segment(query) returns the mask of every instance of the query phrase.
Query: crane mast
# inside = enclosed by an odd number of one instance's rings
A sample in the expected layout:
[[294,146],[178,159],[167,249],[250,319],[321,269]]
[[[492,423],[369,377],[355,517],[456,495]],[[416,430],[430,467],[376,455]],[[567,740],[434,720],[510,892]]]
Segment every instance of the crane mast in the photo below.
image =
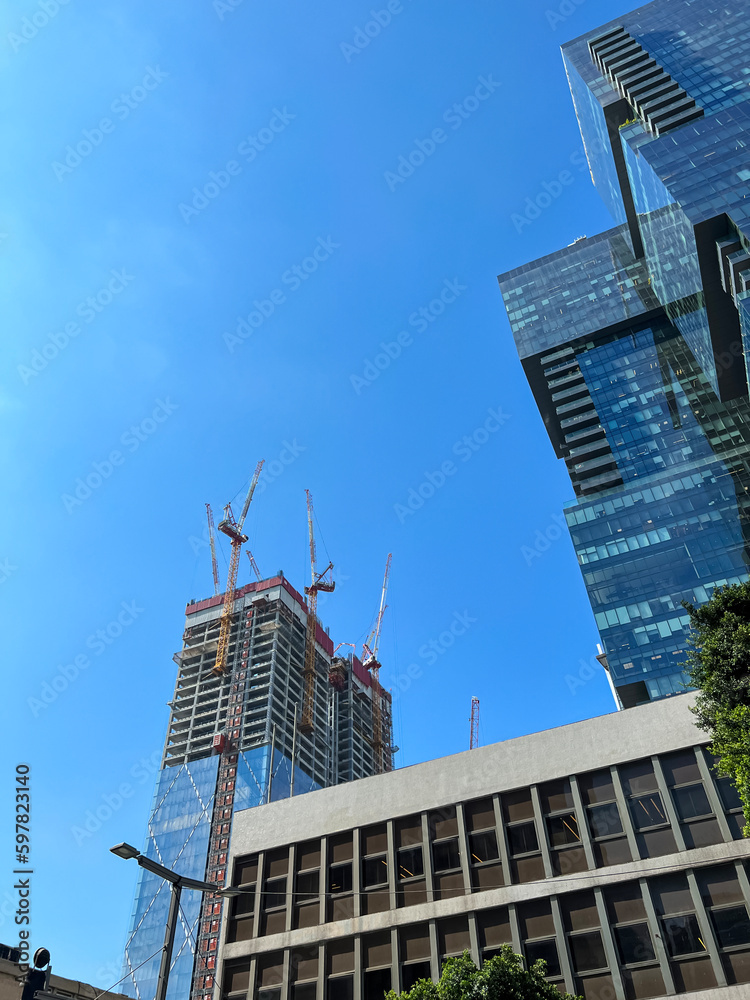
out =
[[242,546],[249,539],[241,532],[264,463],[262,459],[257,465],[241,512],[239,520],[235,520],[230,503],[224,509],[224,519],[218,524],[218,530],[227,535],[231,542],[231,554],[224,603],[221,618],[216,660],[211,672],[217,676],[225,673],[235,596],[236,583]]
[[470,737],[470,749],[476,749],[479,745],[479,708],[480,702],[478,697],[472,697],[471,704],[471,717],[470,722],[471,726]]
[[303,679],[303,702],[300,728],[302,732],[311,733],[314,728],[315,668],[317,615],[317,595],[319,591],[332,592],[335,588],[335,582],[325,579],[327,573],[334,568],[331,561],[321,573],[316,572],[316,550],[314,537],[312,497],[310,491],[306,490],[308,528],[311,571],[311,585],[303,589],[308,599],[308,610]]
[[214,520],[212,510],[210,504],[206,503],[206,507],[209,539],[212,562],[214,589],[215,596],[220,595],[220,583],[218,566],[216,553]]
[[[385,611],[387,607],[386,600],[392,555],[388,553],[381,594],[380,606],[375,625],[366,643],[363,644],[363,665],[369,666],[372,685],[373,739],[372,743],[375,773],[382,773],[385,769],[390,770],[390,764],[386,769],[384,760],[384,745],[382,719],[382,707],[381,702],[382,692],[379,680],[379,672],[381,665],[377,657],[379,648],[382,624]],[[390,757],[390,740],[387,740],[388,757]]]

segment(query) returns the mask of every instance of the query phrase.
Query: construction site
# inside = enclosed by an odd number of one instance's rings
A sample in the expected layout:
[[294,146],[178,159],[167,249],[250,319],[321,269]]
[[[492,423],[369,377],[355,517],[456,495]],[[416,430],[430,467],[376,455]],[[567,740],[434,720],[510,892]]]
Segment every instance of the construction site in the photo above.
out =
[[[306,491],[310,581],[300,594],[281,572],[263,579],[242,531],[262,468],[258,462],[238,518],[228,503],[216,528],[210,504],[206,508],[215,594],[187,605],[182,647],[174,656],[178,669],[144,855],[187,875],[225,886],[233,813],[277,800],[393,770],[392,695],[380,686],[378,656],[392,556],[387,556],[378,609],[359,656],[356,642],[334,643],[317,614],[317,595],[335,590],[331,562],[321,571],[317,567],[312,496]],[[182,1000],[212,997],[223,900],[219,896],[191,894],[181,905],[170,970],[169,997]],[[153,873],[141,871],[125,954],[128,992],[140,1000],[152,997],[159,969],[159,957],[148,959],[164,928],[169,901],[169,887]],[[217,533],[228,537],[231,546],[226,584],[221,585],[217,555]],[[238,588],[237,581],[244,548],[256,580]]]

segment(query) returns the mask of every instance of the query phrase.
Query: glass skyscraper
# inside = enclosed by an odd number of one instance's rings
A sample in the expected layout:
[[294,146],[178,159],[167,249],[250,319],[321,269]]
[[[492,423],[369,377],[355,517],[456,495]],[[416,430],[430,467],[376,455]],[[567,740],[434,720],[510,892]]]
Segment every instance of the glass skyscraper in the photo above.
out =
[[627,707],[682,691],[688,617],[680,602],[704,603],[717,587],[748,579],[750,562],[750,404],[746,358],[750,358],[750,24],[747,1],[657,0],[563,46],[564,62],[593,181],[616,223],[615,228],[501,275],[499,281],[519,355],[557,456],[566,462],[576,497],[564,511],[606,654],[607,667],[620,704]]
[[[391,698],[356,656],[336,657],[332,640],[316,618],[312,726],[304,730],[298,723],[303,697],[303,666],[309,624],[307,603],[282,574],[235,590],[225,674],[213,675],[225,595],[188,604],[182,648],[175,658],[178,668],[163,755],[143,850],[144,855],[184,876],[224,884],[234,815],[249,808],[392,769]],[[168,1000],[212,997],[222,900],[187,890],[182,896],[169,976]],[[154,1000],[170,897],[169,885],[157,874],[141,869],[125,951],[123,992],[137,1000]],[[230,903],[233,917],[248,901],[237,898]]]

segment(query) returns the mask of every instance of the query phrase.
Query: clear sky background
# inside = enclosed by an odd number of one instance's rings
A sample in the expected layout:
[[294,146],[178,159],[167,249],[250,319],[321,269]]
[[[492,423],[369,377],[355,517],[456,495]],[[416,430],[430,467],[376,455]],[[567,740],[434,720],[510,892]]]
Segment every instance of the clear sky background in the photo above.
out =
[[[333,559],[339,586],[319,607],[335,641],[361,642],[376,613],[386,554],[394,556],[382,651],[384,685],[393,689],[398,767],[468,749],[470,697],[480,697],[483,744],[613,711],[605,674],[590,667],[598,638],[569,537],[559,532],[559,512],[573,494],[563,463],[556,460],[520,368],[495,275],[613,224],[578,161],[581,145],[558,45],[624,12],[623,0],[497,2],[422,0],[314,4],[300,0],[70,2],[18,0],[0,13],[4,136],[0,193],[0,269],[5,292],[0,397],[3,478],[0,554],[4,670],[2,792],[10,820],[16,763],[27,762],[32,770],[32,947],[49,947],[55,972],[106,987],[117,980],[138,869],[107,852],[116,841],[143,842],[188,600],[213,593],[203,503],[220,507],[243,490],[259,457],[268,467],[248,518],[252,547],[264,575],[282,569],[299,590],[308,578],[304,487],[315,499],[321,560]],[[2,825],[0,941],[14,945],[12,828]],[[532,222],[519,225],[524,210],[566,169],[574,175]],[[256,301],[267,314],[244,339],[234,332]]]

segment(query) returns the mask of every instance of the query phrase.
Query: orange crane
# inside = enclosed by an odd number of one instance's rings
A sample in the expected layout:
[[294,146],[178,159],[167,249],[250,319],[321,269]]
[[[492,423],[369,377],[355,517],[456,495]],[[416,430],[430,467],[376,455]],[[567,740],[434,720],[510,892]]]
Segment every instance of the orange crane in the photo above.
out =
[[225,674],[230,633],[235,600],[235,590],[242,545],[248,541],[248,537],[242,533],[242,528],[264,463],[262,459],[256,467],[239,519],[235,520],[230,503],[224,509],[224,518],[218,525],[218,530],[230,537],[232,547],[224,603],[221,618],[216,660],[211,672],[217,676]]
[[471,726],[470,737],[470,749],[476,749],[479,745],[479,708],[480,702],[478,697],[472,697],[471,704],[471,717],[470,722]]
[[220,592],[220,583],[218,566],[216,554],[214,520],[210,503],[205,503],[206,508],[208,525],[208,531],[211,555],[215,596],[218,596]]
[[316,649],[317,607],[317,592],[332,592],[335,588],[335,583],[330,579],[324,579],[333,568],[332,562],[320,573],[316,573],[316,551],[314,538],[312,497],[309,490],[306,490],[310,558],[311,566],[311,585],[303,589],[308,598],[308,613],[303,678],[303,702],[300,728],[302,732],[311,733],[314,728],[315,664]]
[[263,578],[260,572],[256,561],[251,551],[247,548],[246,553],[247,555],[254,573],[256,575],[258,582],[261,582]]
[[378,659],[378,653],[382,623],[387,606],[385,602],[386,598],[391,564],[392,554],[388,553],[381,595],[380,607],[374,627],[367,640],[363,645],[363,665],[369,667],[372,683],[373,729],[373,752],[375,773],[382,773],[384,769],[383,756],[384,742],[382,728],[381,688],[379,682],[379,672],[381,665]]

